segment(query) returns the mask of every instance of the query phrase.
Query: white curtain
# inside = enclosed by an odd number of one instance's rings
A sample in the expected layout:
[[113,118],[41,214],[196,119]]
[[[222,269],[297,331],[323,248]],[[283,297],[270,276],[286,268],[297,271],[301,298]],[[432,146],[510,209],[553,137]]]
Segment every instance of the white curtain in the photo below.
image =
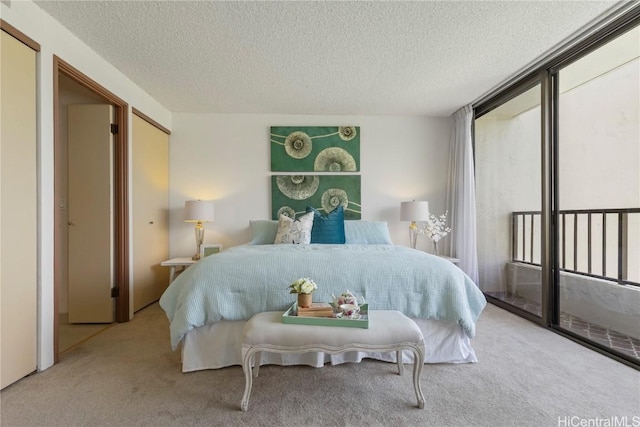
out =
[[451,230],[450,243],[451,255],[460,260],[458,265],[477,285],[478,281],[478,264],[476,240],[476,213],[475,178],[473,157],[472,136],[473,109],[470,104],[453,113],[451,117],[453,122],[450,150],[450,161],[447,198],[447,207],[451,220]]

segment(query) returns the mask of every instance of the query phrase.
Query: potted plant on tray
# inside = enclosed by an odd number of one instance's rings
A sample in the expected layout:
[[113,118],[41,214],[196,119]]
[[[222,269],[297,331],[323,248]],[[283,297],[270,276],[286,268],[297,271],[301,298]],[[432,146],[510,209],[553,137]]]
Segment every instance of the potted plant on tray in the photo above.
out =
[[291,294],[297,294],[298,301],[298,307],[310,307],[312,303],[312,293],[318,288],[315,282],[309,278],[300,278],[295,281],[289,286]]

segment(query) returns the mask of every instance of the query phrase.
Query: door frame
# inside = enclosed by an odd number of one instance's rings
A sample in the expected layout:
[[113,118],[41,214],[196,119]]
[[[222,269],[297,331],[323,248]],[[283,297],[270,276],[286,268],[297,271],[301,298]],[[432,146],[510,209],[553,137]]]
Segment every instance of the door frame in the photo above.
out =
[[[59,99],[59,85],[58,78],[60,73],[104,99],[108,103],[114,107],[114,119],[119,131],[114,136],[114,244],[114,268],[115,288],[117,295],[115,299],[115,322],[126,322],[130,320],[129,248],[129,226],[128,217],[129,213],[128,134],[128,104],[111,92],[54,54],[53,59],[53,78],[54,146],[58,147],[62,142],[59,135],[60,131],[59,120],[60,114],[58,105]],[[59,359],[58,337],[59,333],[58,314],[58,296],[56,291],[54,295],[54,363],[58,363]],[[60,173],[59,160],[54,157],[54,172],[56,176]],[[58,223],[59,210],[54,208],[55,223]],[[54,274],[54,288],[57,290],[58,275]],[[59,257],[55,256],[54,270],[58,268]],[[54,200],[58,200],[58,196],[54,194]],[[58,238],[56,233],[54,239]]]
[[487,295],[487,300],[499,307],[538,324],[584,346],[607,356],[635,369],[640,369],[637,359],[604,346],[590,339],[560,327],[560,256],[559,245],[560,237],[559,226],[560,222],[559,207],[559,119],[558,108],[559,102],[558,73],[567,65],[589,54],[632,28],[640,25],[640,9],[637,5],[625,5],[610,17],[588,30],[589,34],[583,34],[575,41],[554,56],[546,58],[525,74],[520,75],[504,85],[496,93],[474,103],[474,119],[517,95],[529,80],[538,78],[542,85],[541,102],[541,166],[542,178],[541,183],[542,203],[541,228],[542,314],[539,318],[519,308]]

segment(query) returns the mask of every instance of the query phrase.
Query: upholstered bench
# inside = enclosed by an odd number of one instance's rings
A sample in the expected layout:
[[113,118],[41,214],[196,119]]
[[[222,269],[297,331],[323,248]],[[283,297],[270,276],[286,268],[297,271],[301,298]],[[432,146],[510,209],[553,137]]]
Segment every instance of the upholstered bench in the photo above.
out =
[[420,376],[424,361],[424,338],[420,329],[411,319],[397,311],[369,311],[369,329],[343,327],[290,324],[283,324],[281,318],[282,312],[263,312],[252,317],[244,326],[242,346],[242,364],[245,377],[245,389],[241,405],[242,411],[247,411],[252,385],[252,376],[258,377],[261,352],[290,353],[323,352],[334,354],[352,351],[375,352],[396,352],[399,376],[403,373],[402,350],[410,350],[414,352],[413,383],[419,409],[424,407],[424,398],[420,383]]

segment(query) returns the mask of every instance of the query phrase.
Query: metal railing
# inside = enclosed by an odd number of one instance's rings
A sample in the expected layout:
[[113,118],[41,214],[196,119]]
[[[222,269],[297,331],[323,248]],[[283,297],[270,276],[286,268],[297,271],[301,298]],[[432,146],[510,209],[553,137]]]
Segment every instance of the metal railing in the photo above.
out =
[[[632,229],[636,229],[640,223],[640,208],[629,208],[627,209],[603,209],[563,210],[558,212],[559,248],[560,271],[572,273],[617,282],[618,284],[640,286],[638,282],[628,279],[629,244],[638,251],[638,235],[630,236],[630,217],[635,215]],[[512,261],[540,266],[540,237],[541,211],[521,211],[512,213]],[[615,268],[611,268],[611,250],[617,252],[614,258]],[[617,244],[612,244],[611,228],[615,230]],[[612,275],[610,270],[616,270]],[[635,255],[639,258],[640,254]]]

